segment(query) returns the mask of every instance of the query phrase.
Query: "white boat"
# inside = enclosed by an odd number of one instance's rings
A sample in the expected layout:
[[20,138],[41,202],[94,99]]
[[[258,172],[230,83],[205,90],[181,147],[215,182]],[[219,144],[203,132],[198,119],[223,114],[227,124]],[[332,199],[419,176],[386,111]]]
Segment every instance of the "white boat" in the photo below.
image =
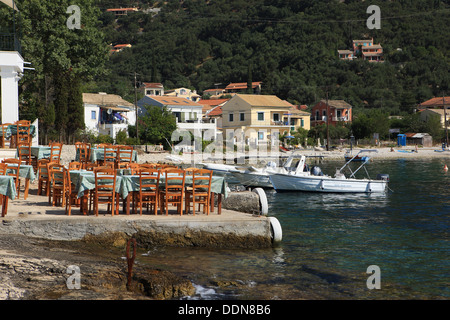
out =
[[[303,170],[309,168],[303,163],[305,162],[301,163],[302,159],[305,161],[305,156],[301,156],[300,154],[293,152],[281,167],[277,167],[275,162],[269,162],[266,166],[262,168],[256,168],[252,166],[248,167],[244,169],[236,168],[236,170],[231,170],[230,172],[241,184],[245,186],[251,187],[274,188],[269,178],[269,175],[275,173],[286,173],[290,172],[295,171],[301,166]],[[297,172],[297,174],[302,174],[302,172]]]
[[[353,173],[350,168],[351,175],[347,178],[342,172],[352,160],[349,160],[342,168],[337,170],[334,177],[324,175],[319,167],[314,167],[305,173],[304,168],[297,168],[297,170],[287,173],[274,173],[269,176],[271,182],[274,188],[277,192],[284,191],[303,191],[318,192],[341,193],[384,193],[388,187],[389,177],[387,174],[378,174],[376,180],[367,178],[361,179],[355,178],[355,174],[366,164],[368,160],[363,162]],[[296,173],[301,171],[301,175]],[[299,163],[300,167],[303,164]]]

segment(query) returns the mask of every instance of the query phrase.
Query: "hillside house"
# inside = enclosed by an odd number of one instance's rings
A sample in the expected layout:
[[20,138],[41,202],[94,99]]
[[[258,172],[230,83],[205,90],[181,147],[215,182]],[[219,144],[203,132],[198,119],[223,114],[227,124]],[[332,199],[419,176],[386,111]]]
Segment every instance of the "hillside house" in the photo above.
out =
[[163,96],[164,94],[164,88],[163,84],[159,83],[152,83],[144,82],[141,87],[141,88],[143,91],[144,95],[151,96]]
[[192,133],[199,129],[202,133],[207,130],[212,130],[214,138],[217,134],[217,129],[215,119],[202,119],[203,115],[202,113],[203,105],[200,104],[185,98],[165,96],[145,96],[137,102],[139,109],[138,116],[143,116],[147,113],[145,106],[156,106],[162,108],[165,106],[171,112],[175,115],[177,124],[177,129],[190,131]]
[[138,8],[111,8],[106,10],[108,12],[110,12],[115,14],[115,16],[121,16],[126,15],[129,13],[131,13],[139,11]]
[[108,135],[114,139],[119,131],[124,130],[128,133],[128,125],[134,125],[136,119],[135,106],[131,103],[114,94],[101,93],[83,93],[84,115],[85,126],[88,130]]
[[[291,130],[296,130],[301,124],[301,116],[298,112],[304,112],[296,109],[294,115],[293,105],[273,95],[264,95],[236,94],[227,102],[222,107],[222,127],[226,139],[236,138],[237,131],[240,131],[246,144],[250,143],[254,144],[273,143],[275,136],[277,139],[279,134],[287,133]],[[310,118],[310,114],[305,115],[306,118]],[[291,124],[286,120],[291,119]],[[306,127],[306,120],[304,120],[304,124]]]
[[[230,93],[237,93],[248,94],[248,90],[247,86],[248,86],[247,82],[243,82],[245,83],[231,83],[227,86],[226,86],[224,90],[225,94]],[[261,88],[262,82],[252,82],[252,94],[261,94]]]
[[351,60],[355,59],[360,56],[364,60],[372,62],[384,62],[383,51],[381,44],[374,44],[372,37],[371,39],[359,40],[353,40],[352,45],[352,50],[338,50],[339,59],[344,60]]
[[197,102],[201,99],[201,95],[197,94],[196,90],[192,90],[187,88],[178,88],[170,90],[166,90],[164,95],[166,96],[183,98],[189,100],[196,102]]
[[312,107],[311,114],[311,126],[314,127],[314,126],[327,123],[327,116],[331,117],[329,123],[331,125],[335,125],[340,122],[346,123],[352,121],[352,106],[343,100],[328,100],[328,105],[326,100],[322,100]]

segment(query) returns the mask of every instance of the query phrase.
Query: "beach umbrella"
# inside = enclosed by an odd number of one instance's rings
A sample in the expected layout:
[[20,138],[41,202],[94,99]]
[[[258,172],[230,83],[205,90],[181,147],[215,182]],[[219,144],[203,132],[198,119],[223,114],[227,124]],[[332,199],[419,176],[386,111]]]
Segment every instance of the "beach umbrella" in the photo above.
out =
[[290,139],[295,138],[295,137],[291,135],[287,135],[289,136],[284,137]]

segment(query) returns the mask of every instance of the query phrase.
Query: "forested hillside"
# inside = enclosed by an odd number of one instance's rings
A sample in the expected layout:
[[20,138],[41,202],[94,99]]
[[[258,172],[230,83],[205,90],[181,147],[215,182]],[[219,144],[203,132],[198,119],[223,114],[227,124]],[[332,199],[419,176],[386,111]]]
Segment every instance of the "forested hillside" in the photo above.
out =
[[[357,108],[379,108],[392,114],[412,111],[415,105],[431,97],[449,93],[450,75],[450,6],[449,1],[427,0],[372,1],[278,0],[205,0],[135,1],[98,0],[97,4],[101,11],[101,28],[108,44],[132,43],[132,48],[111,55],[107,64],[109,75],[97,79],[85,88],[92,91],[105,91],[119,94],[133,101],[134,72],[138,72],[138,80],[146,82],[162,82],[166,88],[187,87],[201,92],[219,82],[224,86],[231,82],[263,81],[263,94],[275,94],[294,103],[311,104],[324,97],[327,89],[330,99],[344,99]],[[375,43],[380,43],[384,50],[385,63],[371,63],[358,59],[354,61],[342,61],[338,59],[337,49],[351,49],[353,39],[373,38]],[[142,11],[117,18],[105,9],[116,7],[161,8],[158,14]],[[381,29],[367,29],[366,22],[370,15],[366,12],[368,5],[378,5],[381,10]]]

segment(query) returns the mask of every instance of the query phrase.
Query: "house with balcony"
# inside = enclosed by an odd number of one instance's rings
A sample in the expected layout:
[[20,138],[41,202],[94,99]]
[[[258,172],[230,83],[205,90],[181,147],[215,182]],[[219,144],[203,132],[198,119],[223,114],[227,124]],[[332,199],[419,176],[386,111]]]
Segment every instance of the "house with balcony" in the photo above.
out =
[[164,95],[166,96],[173,97],[186,98],[184,99],[195,101],[193,102],[197,102],[201,99],[201,95],[197,94],[196,90],[192,90],[187,88],[175,88],[177,89],[166,90]]
[[205,131],[212,130],[208,132],[216,139],[217,133],[217,128],[215,119],[203,119],[203,112],[202,114],[203,105],[200,104],[186,98],[166,96],[145,96],[137,102],[138,108],[138,116],[140,117],[145,115],[147,111],[145,106],[156,106],[161,108],[165,107],[176,116],[177,129],[182,130],[186,130],[194,134],[198,129],[203,134]]
[[326,124],[327,122],[327,118],[329,115],[329,124],[334,126],[339,123],[346,123],[352,121],[352,106],[343,100],[328,100],[328,104],[326,100],[322,100],[312,107],[311,114],[311,126],[313,127],[317,125]]
[[[302,117],[299,112],[304,112],[299,110],[294,110],[292,104],[273,95],[235,94],[229,101],[222,106],[222,127],[225,139],[235,139],[237,134],[241,134],[246,144],[267,144],[273,142],[275,137],[278,139],[278,134],[288,133],[292,130],[296,130],[301,124]],[[311,116],[305,114],[307,119]],[[306,119],[303,124],[306,126]]]
[[135,110],[135,106],[131,103],[114,94],[100,93],[83,93],[84,114],[85,126],[88,130],[102,134],[108,135],[114,139],[119,131],[124,130],[128,133],[128,125],[135,125],[136,115]]
[[[224,92],[224,94],[230,94],[237,93],[248,94],[248,86],[247,82],[242,82],[244,83],[231,83],[225,87]],[[261,94],[261,88],[262,82],[252,82],[252,93],[255,94]]]
[[350,61],[359,57],[365,60],[372,62],[384,62],[383,51],[381,44],[375,44],[372,37],[371,39],[359,40],[353,40],[352,45],[352,50],[338,50],[339,59],[344,60]]
[[153,83],[143,82],[141,88],[143,91],[144,95],[151,96],[163,96],[164,94],[164,88],[163,84],[159,83]]

